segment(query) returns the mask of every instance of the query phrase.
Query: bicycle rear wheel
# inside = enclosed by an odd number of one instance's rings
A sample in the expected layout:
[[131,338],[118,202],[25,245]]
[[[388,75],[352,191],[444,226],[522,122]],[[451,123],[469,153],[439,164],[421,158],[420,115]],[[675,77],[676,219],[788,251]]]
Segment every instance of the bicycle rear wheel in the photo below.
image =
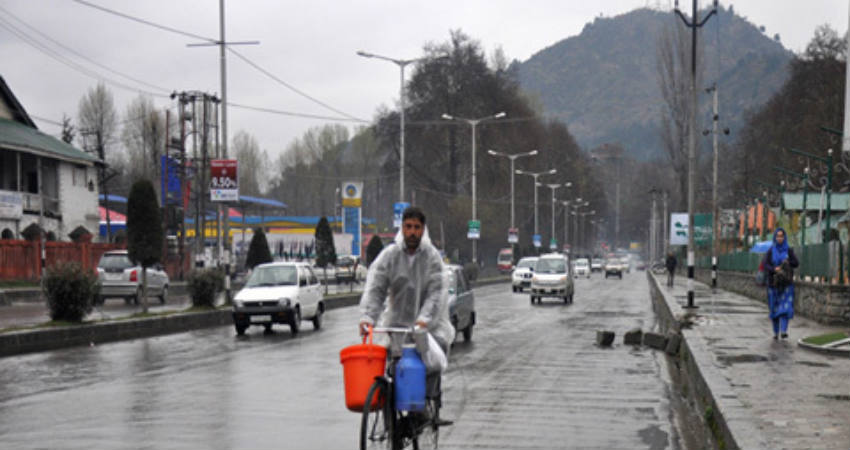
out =
[[[389,387],[387,381],[383,379],[376,379],[367,395],[362,416],[360,435],[360,450],[394,450],[393,439],[394,411],[389,393]],[[372,411],[370,407],[375,400],[378,406]]]
[[434,450],[438,448],[439,427],[440,419],[439,415],[440,405],[440,398],[427,398],[425,406],[425,415],[428,419],[425,423],[421,424],[417,432],[418,436],[414,439],[413,444],[414,450]]

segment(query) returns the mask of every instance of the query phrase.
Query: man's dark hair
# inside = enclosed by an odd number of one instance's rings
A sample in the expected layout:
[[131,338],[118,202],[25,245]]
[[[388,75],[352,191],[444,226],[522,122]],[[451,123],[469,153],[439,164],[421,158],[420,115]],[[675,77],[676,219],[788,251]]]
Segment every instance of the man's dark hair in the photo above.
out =
[[414,219],[418,219],[423,225],[426,223],[425,214],[420,208],[411,206],[405,209],[403,213],[402,221],[413,218]]

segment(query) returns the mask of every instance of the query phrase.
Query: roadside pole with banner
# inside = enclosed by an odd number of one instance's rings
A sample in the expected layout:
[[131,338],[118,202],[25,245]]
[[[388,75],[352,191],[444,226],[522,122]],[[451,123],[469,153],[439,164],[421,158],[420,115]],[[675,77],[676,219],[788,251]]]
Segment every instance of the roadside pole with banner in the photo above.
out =
[[541,235],[537,234],[534,234],[532,238],[534,247],[539,249],[541,247],[542,243],[541,239]]
[[362,228],[361,223],[362,194],[363,182],[355,181],[347,181],[342,184],[343,227],[343,231],[353,236],[351,247],[351,255],[360,257],[361,253]]
[[550,241],[549,246],[550,250],[555,251],[557,248],[557,242],[555,238],[551,238]]
[[[238,183],[238,162],[234,159],[215,159],[210,161],[210,199],[214,202],[219,202],[219,216],[221,219],[217,225],[217,239],[219,264],[226,267],[230,264],[229,257],[230,251],[224,251],[225,247],[230,248],[230,245],[225,245],[224,238],[224,231],[229,227],[223,226],[222,221],[229,221],[229,207],[228,202],[236,202],[239,200]],[[195,238],[205,240],[206,236],[205,229],[202,236]],[[226,287],[229,292],[229,286]]]
[[519,242],[518,229],[519,228],[509,228],[508,231],[508,243],[512,244],[516,244]]
[[467,235],[468,239],[480,239],[480,231],[481,225],[479,220],[469,220],[468,223],[468,233]]

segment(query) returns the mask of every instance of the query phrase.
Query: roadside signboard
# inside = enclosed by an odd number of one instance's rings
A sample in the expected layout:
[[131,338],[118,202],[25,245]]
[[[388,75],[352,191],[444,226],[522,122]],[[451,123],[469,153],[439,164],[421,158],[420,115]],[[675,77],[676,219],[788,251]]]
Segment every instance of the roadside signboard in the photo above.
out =
[[[670,245],[688,245],[688,213],[672,213],[670,220]],[[704,246],[711,244],[712,234],[712,214],[695,214],[694,219],[694,237],[695,245]]]
[[212,201],[238,201],[239,197],[238,190],[238,167],[237,160],[233,159],[224,160],[220,159],[210,160],[210,195]]
[[541,235],[537,234],[534,234],[532,240],[533,238],[533,243],[534,247],[539,248],[541,247]]
[[519,239],[518,234],[518,228],[509,228],[508,233],[508,242],[512,244],[518,243]]
[[481,225],[479,220],[470,220],[468,223],[468,233],[467,235],[468,239],[480,239],[480,229]]
[[404,202],[395,202],[393,208],[393,226],[396,228],[400,228],[402,224],[403,213],[406,208],[410,207],[410,203]]
[[551,238],[549,244],[550,250],[554,250],[553,251],[557,249],[557,242],[555,238]]
[[345,207],[360,208],[362,204],[362,196],[363,182],[351,181],[342,183],[342,206]]

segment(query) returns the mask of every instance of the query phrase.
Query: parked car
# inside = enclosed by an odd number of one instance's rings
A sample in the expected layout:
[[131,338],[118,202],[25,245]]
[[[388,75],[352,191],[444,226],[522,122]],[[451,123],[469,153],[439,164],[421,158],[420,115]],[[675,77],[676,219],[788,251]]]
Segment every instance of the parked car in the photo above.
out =
[[512,274],[512,288],[513,292],[522,292],[524,288],[531,288],[531,281],[534,267],[538,259],[537,257],[524,257],[518,262]]
[[259,325],[265,327],[266,333],[271,332],[273,324],[287,324],[293,334],[298,334],[302,319],[311,319],[314,329],[320,329],[324,310],[322,288],[316,275],[308,263],[300,262],[275,262],[256,266],[244,286],[234,297],[232,316],[237,335],[243,335],[250,325]]
[[[103,304],[106,298],[123,298],[127,304],[133,303],[140,304],[142,294],[142,267],[132,262],[129,257],[127,250],[112,250],[104,253],[99,260],[97,268],[97,275],[101,286],[99,295],[94,299],[96,305]],[[168,276],[160,264],[155,264],[146,270],[147,290],[147,295],[158,297],[162,305],[167,301],[168,291],[170,281]]]
[[624,269],[623,264],[619,258],[614,257],[606,260],[604,267],[605,276],[606,280],[609,276],[617,276],[622,280]]
[[585,258],[580,258],[575,260],[574,267],[574,275],[576,279],[580,276],[583,276],[589,279],[591,275],[590,262]]
[[364,281],[367,273],[367,269],[364,264],[361,263],[358,257],[352,255],[338,256],[334,272],[334,276],[338,284],[348,282],[357,282]]
[[602,259],[600,258],[592,258],[591,263],[591,272],[601,272],[603,269],[604,264]]
[[554,253],[540,256],[535,266],[531,286],[531,303],[542,302],[542,297],[554,297],[563,298],[565,303],[572,303],[574,292],[574,284],[571,275],[571,266],[567,258],[561,254]]
[[473,292],[468,283],[464,275],[463,268],[458,265],[446,265],[446,278],[448,285],[449,301],[448,299],[449,315],[456,332],[462,334],[466,343],[472,340],[472,331],[476,321],[475,305]]

